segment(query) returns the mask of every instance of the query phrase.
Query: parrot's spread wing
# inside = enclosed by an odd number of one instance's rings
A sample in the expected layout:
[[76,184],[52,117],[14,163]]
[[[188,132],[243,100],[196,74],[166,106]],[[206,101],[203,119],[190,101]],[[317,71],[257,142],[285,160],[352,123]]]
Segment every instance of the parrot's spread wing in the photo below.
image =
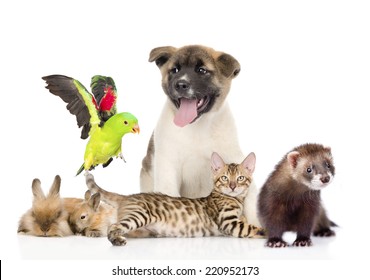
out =
[[60,75],[49,75],[41,78],[47,82],[46,88],[53,94],[60,97],[63,101],[67,103],[67,106],[66,106],[70,113],[76,116],[77,122],[79,127],[83,127],[81,134],[81,139],[87,139],[92,129],[99,125],[101,121],[94,96],[90,94],[82,84],[78,81],[72,78],[66,76]]
[[107,121],[110,117],[116,114],[116,106],[117,92],[114,80],[110,77],[96,75],[91,78],[91,89],[97,102],[98,107],[99,109],[100,115],[103,121]]

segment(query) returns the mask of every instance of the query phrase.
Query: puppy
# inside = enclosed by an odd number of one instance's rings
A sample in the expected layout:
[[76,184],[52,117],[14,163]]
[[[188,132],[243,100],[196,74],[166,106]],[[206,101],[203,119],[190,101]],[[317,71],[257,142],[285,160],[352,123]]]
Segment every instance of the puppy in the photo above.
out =
[[[240,73],[240,64],[235,58],[228,54],[200,45],[191,45],[178,48],[168,46],[155,48],[150,53],[149,62],[155,62],[162,74],[162,87],[168,98],[149,142],[147,154],[143,160],[140,178],[142,192],[159,192],[173,196],[182,196],[192,198],[206,196],[211,192],[213,186],[212,179],[212,173],[209,165],[212,152],[218,152],[226,162],[241,162],[244,158],[238,142],[237,132],[232,114],[228,104],[225,100],[229,92],[232,80]],[[249,223],[259,225],[256,213],[256,187],[252,183],[246,201],[246,216]]]

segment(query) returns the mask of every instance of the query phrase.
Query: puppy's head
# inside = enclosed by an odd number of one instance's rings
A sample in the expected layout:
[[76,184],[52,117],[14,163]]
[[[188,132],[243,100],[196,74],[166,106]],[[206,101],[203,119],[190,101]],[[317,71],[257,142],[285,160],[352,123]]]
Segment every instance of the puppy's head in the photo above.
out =
[[162,86],[164,91],[173,104],[175,112],[175,116],[174,120],[175,124],[181,127],[194,122],[205,113],[220,108],[226,97],[229,91],[232,79],[237,76],[240,71],[240,66],[237,60],[230,55],[222,52],[219,52],[207,47],[196,45],[190,45],[178,49],[170,46],[156,48],[151,51],[149,59],[150,62],[155,61],[162,74]]

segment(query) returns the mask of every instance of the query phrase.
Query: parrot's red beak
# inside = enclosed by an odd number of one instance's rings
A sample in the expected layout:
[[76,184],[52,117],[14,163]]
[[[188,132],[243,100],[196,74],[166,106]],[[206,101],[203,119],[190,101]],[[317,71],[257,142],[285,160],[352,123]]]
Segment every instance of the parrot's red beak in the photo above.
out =
[[132,128],[132,132],[134,133],[138,133],[139,135],[140,131],[140,128],[138,124],[137,124]]

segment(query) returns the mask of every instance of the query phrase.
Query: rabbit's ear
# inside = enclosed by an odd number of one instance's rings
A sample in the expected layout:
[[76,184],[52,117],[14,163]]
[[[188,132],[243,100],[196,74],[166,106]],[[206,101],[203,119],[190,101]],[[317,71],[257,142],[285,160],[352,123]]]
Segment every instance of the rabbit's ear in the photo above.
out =
[[45,199],[45,196],[41,188],[41,183],[39,179],[34,179],[32,183],[32,192],[35,199]]
[[53,183],[49,191],[48,197],[59,197],[60,187],[61,183],[61,179],[59,175],[56,175]]

